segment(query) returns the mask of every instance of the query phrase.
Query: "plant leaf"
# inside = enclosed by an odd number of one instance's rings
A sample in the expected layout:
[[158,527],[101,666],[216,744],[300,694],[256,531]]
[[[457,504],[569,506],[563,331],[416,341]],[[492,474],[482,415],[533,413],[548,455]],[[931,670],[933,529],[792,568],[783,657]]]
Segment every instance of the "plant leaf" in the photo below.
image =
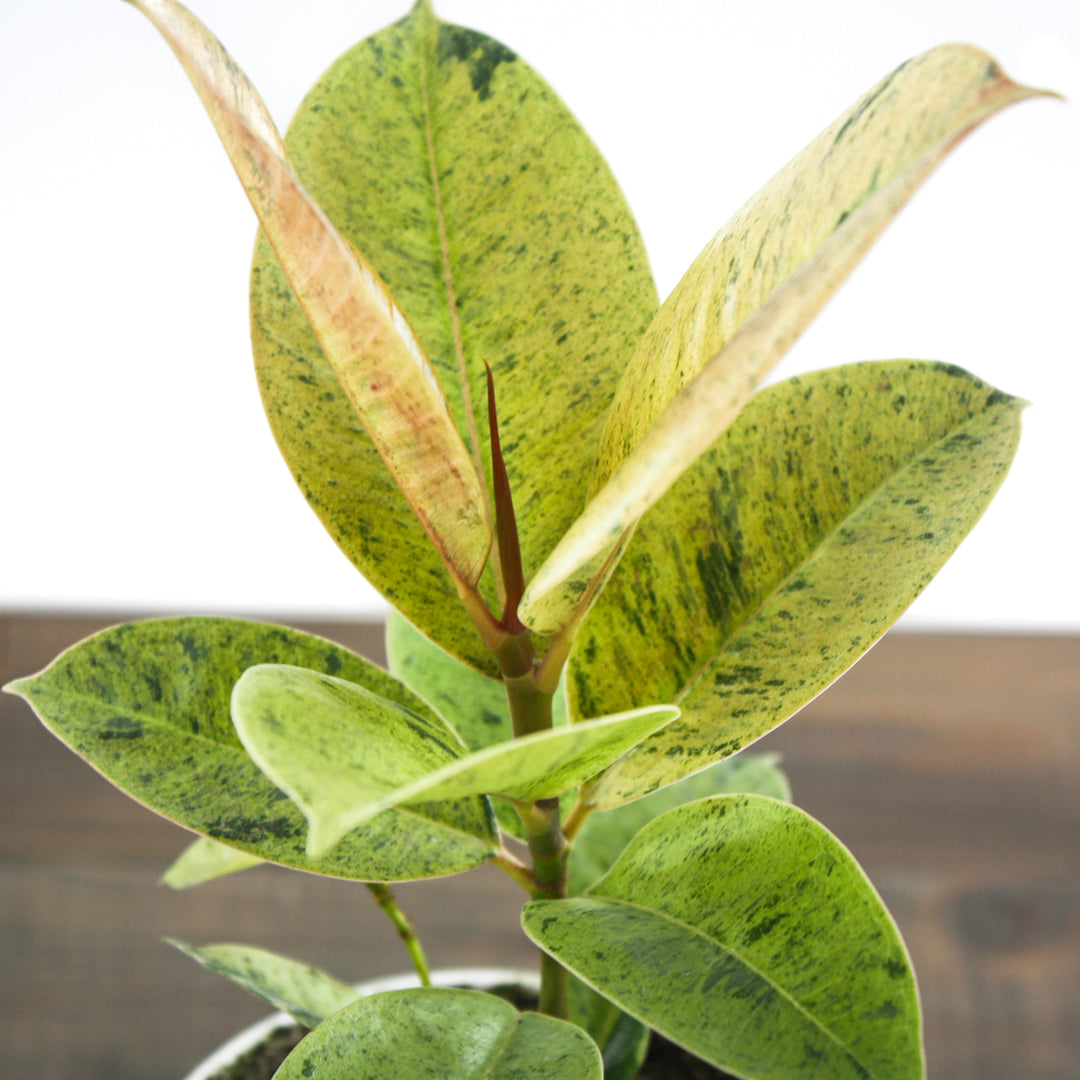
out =
[[308,852],[315,855],[326,851],[348,832],[393,807],[423,801],[475,798],[492,793],[526,802],[556,796],[603,770],[631,747],[679,714],[672,706],[643,709],[541,733],[467,754],[448,725],[394,706],[350,683],[298,667],[262,665],[249,668],[237,683],[232,702],[234,724],[246,748],[271,779],[301,807],[309,823]]
[[[285,138],[290,159],[330,219],[384,278],[426,347],[479,474],[490,468],[483,361],[493,368],[507,468],[517,510],[525,571],[530,574],[581,510],[606,411],[621,373],[658,305],[638,228],[604,160],[576,121],[543,80],[507,47],[472,30],[437,22],[426,5],[347,52],[329,69],[303,103]],[[410,523],[379,470],[264,241],[258,244],[252,279],[253,338],[264,400],[280,446],[309,501],[343,550],[409,620],[446,649],[480,670],[497,674],[421,535]]]
[[569,863],[569,895],[580,895],[609,871],[628,844],[650,821],[671,809],[689,802],[720,794],[756,794],[790,802],[791,794],[787,778],[779,768],[777,755],[742,753],[644,797],[609,810],[594,813],[589,816],[575,840]]
[[234,944],[223,944],[195,947],[175,939],[167,939],[169,943],[211,971],[224,976],[274,1007],[289,1013],[298,1023],[313,1028],[328,1017],[361,997],[356,989],[319,969],[262,949]]
[[664,1035],[721,1068],[752,1080],[918,1080],[924,1075],[918,997],[910,963],[895,925],[854,859],[823,827],[794,806],[758,796],[719,796],[682,806],[657,818],[632,842],[608,875],[578,899],[530,902],[522,913],[525,930],[534,941],[604,995]]
[[705,248],[651,324],[620,384],[608,420],[592,490],[596,496],[531,581],[522,605],[522,619],[535,629],[550,632],[567,622],[567,582],[582,590],[601,555],[656,502],[732,421],[758,384],[850,272],[880,232],[949,150],[978,124],[1003,107],[1041,92],[1012,83],[989,56],[972,46],[950,44],[906,62],[856,103],[759,192]]
[[575,717],[624,709],[629,687],[646,700],[676,702],[683,716],[600,777],[586,797],[596,806],[613,806],[656,789],[730,755],[791,716],[869,649],[926,585],[977,521],[1003,479],[1016,448],[1022,404],[955,368],[910,360],[851,365],[790,380],[758,393],[736,423],[642,522],[628,552],[579,634],[568,665],[568,694]]
[[620,1009],[577,978],[571,976],[570,993],[570,1021],[585,1030],[601,1051],[604,1080],[635,1080],[648,1053],[651,1034],[647,1026]]
[[[386,642],[389,669],[393,675],[419,695],[450,723],[469,749],[475,751],[513,738],[513,729],[503,681],[483,676],[436,645],[393,609],[387,617]],[[552,700],[553,725],[559,728],[568,722],[565,689],[561,684]]]
[[490,816],[472,804],[442,803],[391,811],[351,835],[324,857],[315,860],[304,853],[304,817],[248,757],[232,725],[229,709],[232,687],[246,669],[260,663],[291,664],[346,678],[426,718],[438,720],[429,707],[390,675],[336,644],[295,630],[233,619],[185,618],[144,621],[108,629],[67,650],[39,675],[14,682],[6,688],[24,697],[54,734],[130,796],[186,827],[266,860],[313,872],[367,881],[407,880],[456,873],[488,861],[498,841]]
[[450,415],[447,402],[425,352],[383,282],[369,264],[349,246],[304,187],[286,159],[284,147],[259,96],[224,48],[194,16],[174,0],[130,0],[158,29],[176,55],[203,102],[253,206],[341,388],[400,489],[455,580],[467,588],[478,582],[492,540],[482,484]]
[[[469,749],[476,751],[513,739],[513,727],[503,682],[488,677],[467,666],[434,644],[397,612],[392,609],[387,618],[386,642],[389,671],[418,694],[449,722]],[[493,806],[500,827],[504,832],[523,840],[524,834],[520,818],[511,804],[496,797]],[[554,727],[560,727],[568,723],[565,686],[560,682],[552,704]],[[568,794],[564,812],[569,812],[574,797]]]
[[518,1013],[507,1001],[483,992],[455,989],[416,989],[384,993],[365,998],[331,1017],[303,1040],[276,1073],[276,1080],[396,1080],[427,1077],[443,1080],[602,1080],[601,1057],[586,1033],[570,1023],[534,1013]]
[[188,846],[166,871],[162,878],[162,883],[176,890],[181,890],[262,864],[263,860],[246,852],[235,849],[205,837],[199,837]]

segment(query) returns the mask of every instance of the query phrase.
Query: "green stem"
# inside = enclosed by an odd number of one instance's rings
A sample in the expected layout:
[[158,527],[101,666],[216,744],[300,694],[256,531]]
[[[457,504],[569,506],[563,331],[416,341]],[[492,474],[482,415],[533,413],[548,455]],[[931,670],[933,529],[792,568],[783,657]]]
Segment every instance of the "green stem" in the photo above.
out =
[[[518,813],[522,820],[533,861],[534,886],[531,892],[532,899],[565,899],[567,895],[567,862],[570,849],[561,829],[559,799],[551,798],[528,804],[517,804]],[[569,1000],[569,973],[551,957],[541,954],[541,986],[539,1008],[541,1013],[563,1019],[568,1018]]]
[[431,987],[430,973],[424,951],[411,923],[399,907],[389,887],[381,883],[365,883],[378,905],[390,919],[406,947],[423,987]]
[[569,1015],[569,996],[570,984],[569,971],[547,953],[541,953],[541,988],[538,1006],[539,1013],[561,1019],[567,1019]]

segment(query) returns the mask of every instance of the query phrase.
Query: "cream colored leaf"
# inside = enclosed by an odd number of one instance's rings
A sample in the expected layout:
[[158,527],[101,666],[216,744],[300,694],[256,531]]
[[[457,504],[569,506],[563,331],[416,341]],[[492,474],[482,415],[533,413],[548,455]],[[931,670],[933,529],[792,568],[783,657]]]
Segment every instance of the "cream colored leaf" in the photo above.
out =
[[281,140],[256,90],[205,26],[175,0],[129,0],[160,30],[194,85],[241,180],[263,228],[336,375],[395,480],[431,538],[455,580],[469,587],[475,584],[485,564],[491,540],[480,479],[449,413],[447,403],[427,356],[383,282],[366,261],[350,248],[303,186],[286,159]]

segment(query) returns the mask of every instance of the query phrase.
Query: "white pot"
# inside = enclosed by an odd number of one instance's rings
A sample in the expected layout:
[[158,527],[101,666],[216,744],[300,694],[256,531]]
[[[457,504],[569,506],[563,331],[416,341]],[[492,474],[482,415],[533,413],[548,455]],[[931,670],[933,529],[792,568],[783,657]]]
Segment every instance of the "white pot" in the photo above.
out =
[[[220,1047],[186,1076],[184,1080],[209,1080],[220,1070],[227,1067],[262,1041],[276,1028],[294,1026],[295,1020],[284,1011],[271,1015],[243,1030]],[[486,989],[499,985],[514,984],[539,993],[539,977],[536,971],[502,968],[476,967],[439,970],[432,973],[431,979],[433,986],[444,987],[448,986]],[[418,987],[419,980],[415,972],[378,978],[357,984],[357,989],[364,995]]]

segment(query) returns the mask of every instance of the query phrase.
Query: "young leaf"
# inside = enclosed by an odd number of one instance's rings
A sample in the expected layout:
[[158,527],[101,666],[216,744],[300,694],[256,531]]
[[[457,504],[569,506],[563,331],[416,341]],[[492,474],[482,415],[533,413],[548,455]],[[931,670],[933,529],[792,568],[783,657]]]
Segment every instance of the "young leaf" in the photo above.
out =
[[129,0],[159,29],[194,85],[243,184],[262,227],[340,385],[397,484],[455,580],[461,587],[473,587],[480,577],[491,542],[481,482],[454,423],[430,362],[390,293],[371,266],[349,246],[304,187],[286,158],[284,148],[261,99],[223,47],[194,16],[174,0]]
[[211,971],[224,976],[274,1007],[288,1013],[299,1023],[312,1029],[328,1017],[362,997],[354,988],[319,969],[262,949],[233,944],[211,945],[197,948],[176,939],[166,939],[175,947]]
[[188,828],[263,859],[309,871],[365,881],[407,880],[457,873],[489,860],[498,843],[490,816],[471,805],[444,803],[391,811],[352,834],[323,858],[313,859],[304,852],[304,817],[258,768],[241,745],[230,718],[230,693],[244,670],[259,663],[290,664],[345,678],[434,722],[438,719],[426,704],[385,672],[330,641],[281,627],[230,619],[180,618],[131,623],[106,630],[67,650],[39,675],[10,684],[8,689],[24,697],[53,732],[122,790],[154,810]]
[[[582,508],[606,409],[622,371],[658,305],[638,228],[609,169],[587,135],[546,83],[507,47],[475,31],[438,22],[425,2],[410,15],[353,48],[332,65],[303,103],[284,140],[290,160],[329,218],[381,274],[425,345],[480,476],[490,466],[483,362],[493,367],[509,479],[517,507],[525,571],[532,572]],[[266,244],[259,242],[252,277],[253,340],[264,400],[279,443],[310,502],[343,550],[409,620],[446,649],[480,670],[497,674],[422,537],[386,484]]]
[[[449,722],[470,750],[476,751],[513,739],[513,728],[505,688],[502,682],[482,675],[435,645],[396,611],[391,610],[387,618],[386,643],[389,670],[426,701]],[[493,806],[501,830],[520,839],[524,839],[521,820],[513,806],[503,799],[494,799]],[[553,725],[560,728],[568,722],[565,686],[560,683],[552,703]],[[572,796],[567,796],[566,813],[572,808]]]
[[301,807],[309,823],[308,851],[315,856],[326,851],[348,832],[391,808],[420,801],[478,799],[480,795],[495,794],[525,802],[554,797],[599,772],[633,746],[679,714],[670,705],[638,710],[525,737],[468,755],[445,723],[421,717],[365,692],[362,687],[300,668],[265,665],[248,668],[233,692],[233,719],[242,741],[267,775]]
[[535,629],[551,631],[567,620],[566,604],[554,602],[570,583],[583,590],[594,559],[605,551],[654,504],[732,421],[760,381],[829,298],[879,234],[945,154],[979,123],[1005,106],[1040,93],[1009,81],[991,57],[969,45],[943,46],[905,63],[855,104],[760,191],[706,247],[650,326],[621,382],[609,415],[593,487],[596,496],[531,581],[522,606],[522,618]]
[[[253,760],[302,810],[308,822],[307,850],[312,857],[324,854],[348,832],[374,817],[383,808],[379,800],[466,753],[455,733],[435,713],[418,714],[349,681],[289,665],[257,665],[248,668],[233,688],[231,708],[234,727]],[[470,811],[481,819],[486,811],[479,799]],[[373,808],[366,814],[355,813],[357,804]]]
[[916,361],[855,364],[787,381],[758,393],[736,423],[640,524],[630,549],[580,632],[568,665],[568,692],[575,717],[624,709],[628,693],[680,705],[682,718],[617,763],[587,794],[592,804],[607,807],[638,797],[734,753],[792,715],[869,649],[921,591],[980,517],[1007,471],[1016,448],[1022,403],[954,368]]
[[461,989],[421,989],[389,992],[365,998],[331,1017],[303,1040],[276,1073],[276,1080],[400,1080],[404,1077],[437,1077],[441,1080],[602,1080],[601,1058],[595,1045],[578,1026],[536,1013],[518,1013],[510,1004],[491,994]]
[[[513,728],[503,682],[479,674],[433,643],[396,611],[391,611],[387,617],[386,642],[389,669],[393,675],[419,695],[450,723],[470,750],[476,751],[513,738]],[[567,707],[564,687],[560,684],[553,701],[553,725],[557,727],[567,724]]]
[[921,1080],[924,1074],[918,996],[909,960],[895,925],[854,859],[824,828],[795,807],[760,796],[719,796],[679,807],[656,819],[633,841],[609,873],[580,899],[532,902],[525,907],[522,925],[533,940],[599,992],[661,1033],[719,1067],[752,1080]]
[[791,794],[787,779],[777,764],[777,755],[742,753],[644,797],[612,809],[591,814],[575,839],[569,863],[569,894],[578,896],[607,873],[630,842],[650,821],[669,810],[686,803],[721,794],[756,794],[790,802]]
[[205,837],[199,837],[188,846],[166,871],[162,878],[162,883],[176,890],[181,890],[262,864],[263,860],[246,852],[235,849]]

